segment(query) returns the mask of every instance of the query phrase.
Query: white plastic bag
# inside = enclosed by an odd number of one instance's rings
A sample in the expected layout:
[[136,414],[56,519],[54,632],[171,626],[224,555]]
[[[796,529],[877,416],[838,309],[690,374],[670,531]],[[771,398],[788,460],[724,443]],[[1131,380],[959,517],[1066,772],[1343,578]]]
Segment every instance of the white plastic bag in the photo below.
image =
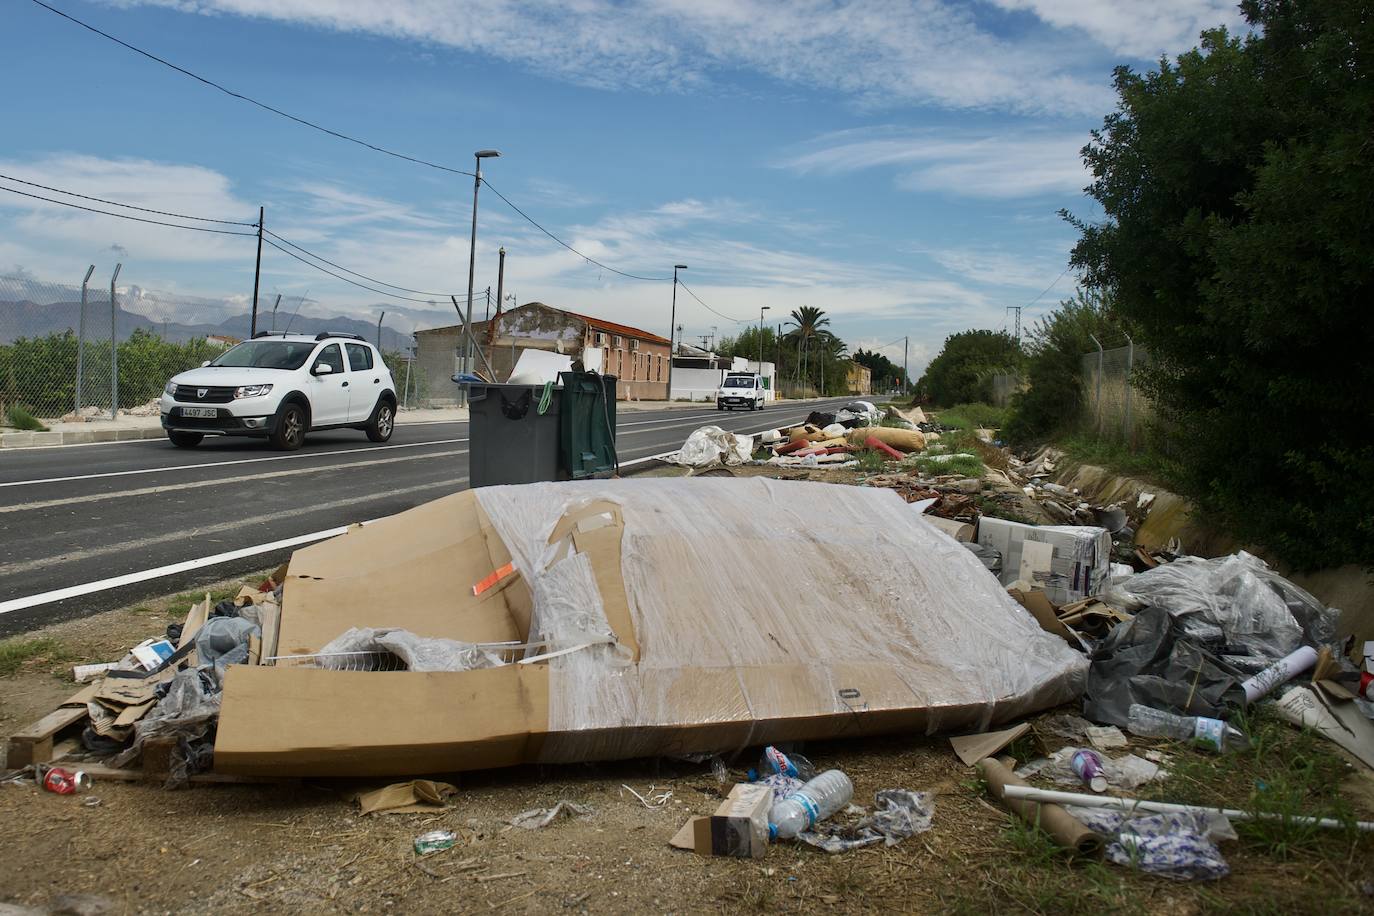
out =
[[731,433],[717,426],[704,426],[691,433],[680,451],[667,459],[673,463],[688,467],[700,468],[718,464],[733,466],[742,465],[752,458],[753,438]]

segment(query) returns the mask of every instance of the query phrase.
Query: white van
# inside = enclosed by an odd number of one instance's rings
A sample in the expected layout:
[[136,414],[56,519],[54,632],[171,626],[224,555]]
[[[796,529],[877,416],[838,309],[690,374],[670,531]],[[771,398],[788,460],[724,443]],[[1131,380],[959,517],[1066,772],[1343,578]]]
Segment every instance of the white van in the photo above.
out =
[[762,410],[766,397],[766,390],[760,375],[747,373],[730,373],[724,380],[716,398],[717,410],[723,410],[744,407],[754,410]]

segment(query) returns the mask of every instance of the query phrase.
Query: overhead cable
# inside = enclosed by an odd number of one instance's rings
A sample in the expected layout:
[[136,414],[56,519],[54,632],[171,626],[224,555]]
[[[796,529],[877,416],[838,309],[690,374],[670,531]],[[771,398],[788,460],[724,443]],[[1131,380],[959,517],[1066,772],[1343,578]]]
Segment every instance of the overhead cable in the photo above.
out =
[[182,219],[246,227],[257,228],[257,223],[219,219],[195,216],[185,214],[142,207],[76,193],[3,174],[0,174],[0,178],[17,183],[50,191],[68,196],[89,200],[113,206]]
[[413,297],[400,295],[372,287],[336,273],[309,260],[285,248],[268,238],[263,238],[264,243],[304,264],[349,284],[392,299],[417,302],[428,304],[435,304],[433,299],[418,299]]
[[677,282],[692,298],[709,311],[718,316],[726,320],[738,323],[752,322],[752,319],[738,319],[724,314],[714,309],[703,301],[680,279]]
[[255,237],[258,233],[218,229],[208,227],[184,225],[139,217],[124,213],[114,212],[86,206],[67,201],[59,200],[0,185],[1,190],[31,198],[86,211],[138,222],[194,231],[227,235]]
[[393,284],[365,275],[347,268],[306,249],[270,230],[264,228],[264,233],[301,253],[351,275],[378,285],[401,291],[444,298],[452,293],[416,290]]

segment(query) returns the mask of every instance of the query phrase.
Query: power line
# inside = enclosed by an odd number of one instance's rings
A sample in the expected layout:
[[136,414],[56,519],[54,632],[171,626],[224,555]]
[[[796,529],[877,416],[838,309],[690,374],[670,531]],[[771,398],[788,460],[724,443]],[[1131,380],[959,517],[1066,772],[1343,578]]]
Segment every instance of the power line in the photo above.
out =
[[474,177],[472,172],[447,166],[397,152],[329,128],[289,113],[241,93],[235,91],[122,40],[87,23],[49,5],[41,0],[32,0],[39,6],[85,29],[118,44],[131,51],[215,89],[229,96],[249,103],[262,109],[302,125],[335,137],[399,159],[451,173]]
[[288,240],[275,232],[264,228],[264,234],[269,235],[288,246],[308,256],[361,279],[389,288],[407,292],[443,298],[453,294],[450,293],[416,290],[393,284],[365,275],[347,268],[306,249]]
[[723,319],[737,323],[742,323],[746,321],[752,322],[752,319],[737,319],[719,312],[708,305],[703,301],[679,278],[678,283],[692,298],[709,311]]
[[294,259],[315,269],[352,285],[389,298],[400,300],[418,302],[428,304],[434,304],[432,299],[418,299],[411,297],[398,295],[363,284],[331,271],[300,256],[268,239],[264,238],[264,243]]
[[[89,31],[144,57],[225,94],[307,127],[395,158],[454,174],[475,177],[473,172],[440,164],[432,161],[404,154],[313,122],[236,91],[129,43],[39,0],[32,0],[35,4]],[[636,275],[611,267],[579,251],[555,235],[523,211],[487,181],[483,182],[510,208],[558,244],[592,264],[628,279],[659,282],[670,280],[672,277],[656,277]]]
[[483,183],[499,198],[517,213],[551,239],[566,249],[594,265],[626,278],[644,281],[665,282],[671,280],[672,276],[658,277],[634,275],[614,268],[584,254],[559,238],[527,214],[507,198],[484,177]]
[[147,208],[118,202],[76,193],[7,175],[0,174],[0,178],[14,182],[70,196],[133,210],[183,219],[222,224],[258,228],[256,223],[209,218]]
[[[1068,264],[1057,278],[1038,295],[1023,307],[1028,307],[1038,301],[1052,289],[1068,272],[1072,265]],[[1005,310],[1004,312],[1004,325],[1005,323]]]
[[190,226],[155,220],[85,206],[67,201],[58,200],[0,185],[0,190],[81,210],[138,222],[194,231],[237,236],[256,237],[257,232],[245,232],[217,229],[206,227]]

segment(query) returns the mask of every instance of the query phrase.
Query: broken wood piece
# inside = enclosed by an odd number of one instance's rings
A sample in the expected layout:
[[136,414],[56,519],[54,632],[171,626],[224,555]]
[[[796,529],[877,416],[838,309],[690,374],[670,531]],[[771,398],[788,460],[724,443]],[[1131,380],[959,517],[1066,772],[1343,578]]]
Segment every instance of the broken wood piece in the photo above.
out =
[[481,875],[475,876],[475,881],[479,883],[484,883],[492,881],[525,876],[529,873],[526,871],[518,871],[520,872],[501,873],[489,875]]

